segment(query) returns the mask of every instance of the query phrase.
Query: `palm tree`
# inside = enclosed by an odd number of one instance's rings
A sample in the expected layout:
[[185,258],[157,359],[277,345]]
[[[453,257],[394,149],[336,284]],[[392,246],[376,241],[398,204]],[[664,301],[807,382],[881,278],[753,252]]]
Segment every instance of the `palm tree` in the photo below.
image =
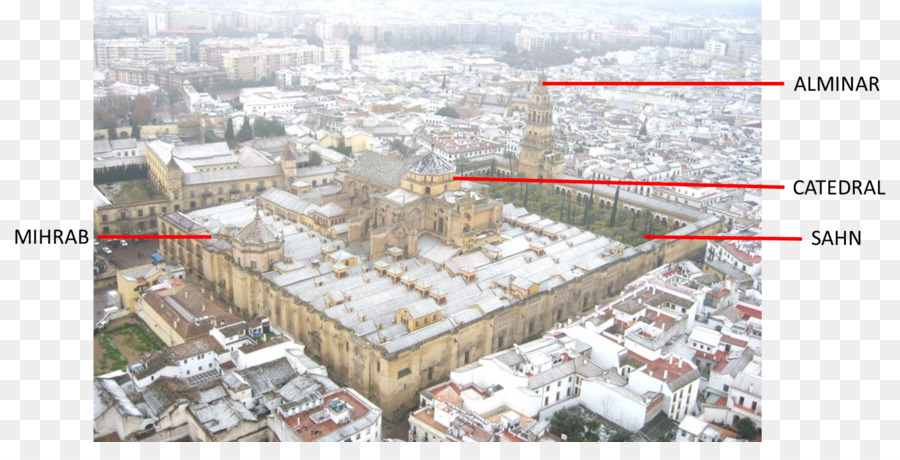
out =
[[461,176],[465,175],[465,171],[466,167],[470,164],[470,160],[464,157],[461,157],[456,160],[455,164],[458,174]]
[[505,151],[503,154],[504,158],[508,159],[510,177],[514,176],[513,175],[513,159],[516,157],[514,153],[509,151]]

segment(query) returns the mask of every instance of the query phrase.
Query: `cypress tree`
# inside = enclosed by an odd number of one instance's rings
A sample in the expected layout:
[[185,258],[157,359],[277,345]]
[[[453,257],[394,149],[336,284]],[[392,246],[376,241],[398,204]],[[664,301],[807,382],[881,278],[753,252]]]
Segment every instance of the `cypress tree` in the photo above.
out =
[[616,192],[614,197],[614,201],[612,206],[609,226],[610,228],[614,227],[616,223],[617,209],[619,198],[619,194],[620,186],[617,186]]
[[226,123],[225,134],[225,139],[230,147],[228,148],[233,148],[235,143],[235,136],[233,119],[229,117]]
[[[594,198],[594,190],[595,184],[591,183],[591,189],[590,196],[585,209],[583,219],[582,226],[586,228],[590,225],[589,216],[593,206]],[[595,172],[592,179],[596,180],[596,174]]]
[[253,138],[253,134],[251,126],[249,121],[249,117],[245,116],[242,125],[237,134],[236,138],[238,142],[242,142],[254,139]]

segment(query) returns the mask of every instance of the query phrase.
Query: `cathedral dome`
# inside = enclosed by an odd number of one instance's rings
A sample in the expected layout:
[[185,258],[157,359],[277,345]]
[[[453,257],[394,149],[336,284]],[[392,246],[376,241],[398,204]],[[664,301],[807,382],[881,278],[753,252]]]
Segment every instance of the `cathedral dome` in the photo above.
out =
[[236,234],[234,239],[245,245],[264,245],[278,241],[281,237],[280,233],[276,231],[270,226],[263,222],[258,213],[257,213],[253,220]]
[[434,153],[429,153],[413,163],[408,167],[408,171],[414,174],[421,175],[441,175],[453,173],[456,169],[455,166],[446,160]]

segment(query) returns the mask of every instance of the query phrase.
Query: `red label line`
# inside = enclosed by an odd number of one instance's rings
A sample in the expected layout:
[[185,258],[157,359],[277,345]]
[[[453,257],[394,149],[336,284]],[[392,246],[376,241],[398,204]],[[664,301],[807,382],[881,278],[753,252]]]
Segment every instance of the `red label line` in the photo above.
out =
[[97,235],[96,239],[211,239],[211,235]]
[[570,82],[558,81],[552,82],[546,81],[541,84],[547,86],[785,86],[784,82],[741,81],[724,82],[688,81],[660,81],[638,82],[626,82],[622,81],[614,82],[608,82],[600,81],[596,82],[574,81]]
[[644,239],[662,239],[685,240],[749,240],[772,241],[802,241],[802,237],[777,237],[755,236],[738,236],[718,235],[714,236],[694,235],[645,235]]
[[694,187],[733,188],[764,189],[784,189],[785,185],[764,185],[742,184],[705,183],[683,182],[652,182],[630,181],[588,180],[556,179],[511,178],[481,177],[476,177],[454,176],[452,180],[467,181],[509,182],[546,183],[579,184],[624,185],[649,186],[671,186]]

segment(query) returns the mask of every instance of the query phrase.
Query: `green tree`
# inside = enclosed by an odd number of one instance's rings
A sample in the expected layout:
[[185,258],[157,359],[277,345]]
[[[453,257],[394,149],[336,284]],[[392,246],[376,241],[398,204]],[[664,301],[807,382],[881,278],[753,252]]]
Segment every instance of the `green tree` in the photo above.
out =
[[608,442],[632,442],[632,433],[625,431],[617,431],[608,438]]
[[225,134],[225,139],[228,144],[229,148],[234,148],[235,144],[236,144],[235,139],[234,124],[232,118],[228,118],[226,123]]
[[390,145],[391,149],[399,152],[403,157],[407,157],[408,155],[412,153],[412,149],[403,142],[403,140],[398,138],[391,141]]
[[450,106],[446,106],[438,110],[435,114],[441,116],[453,118],[460,118],[460,116],[456,109]]
[[[594,192],[595,184],[591,183],[591,189],[589,201],[587,202],[583,217],[582,225],[584,228],[588,228],[590,224],[589,219],[590,212],[592,209],[594,200],[593,195],[594,197]],[[592,179],[596,180],[596,174],[595,172]]]
[[124,139],[129,137],[129,133],[128,132],[123,130],[119,132],[118,136],[120,139]]
[[204,133],[204,143],[214,143],[223,142],[224,139],[215,134],[212,129],[207,129]]
[[284,125],[280,122],[274,119],[269,119],[261,117],[255,119],[253,126],[253,138],[262,138],[279,136],[284,135]]
[[647,135],[647,131],[646,124],[647,126],[647,121],[646,118],[643,122],[641,127],[639,131],[639,136],[643,137]]
[[253,131],[250,122],[249,117],[245,116],[242,125],[239,130],[235,139],[239,142],[243,142],[248,141],[253,139]]
[[755,440],[757,437],[757,427],[751,419],[747,418],[741,418],[735,425],[736,430],[741,438],[747,440]]
[[615,227],[616,223],[616,219],[618,210],[618,204],[619,198],[620,186],[617,186],[611,211],[609,225],[610,228]]
[[525,183],[524,203],[523,205],[527,210],[528,205],[529,191],[530,190],[529,183]]
[[516,157],[515,152],[505,151],[504,150],[503,157],[507,159],[508,161],[509,173],[512,177],[514,172],[513,167],[513,161]]
[[320,153],[316,151],[311,151],[308,158],[309,158],[308,162],[310,166],[317,166],[322,164],[322,158]]
[[559,436],[565,435],[567,441],[574,442],[595,442],[599,441],[599,437],[596,432],[600,426],[598,422],[591,420],[578,410],[570,409],[563,409],[555,413],[551,418],[549,430],[552,434]]
[[118,139],[118,133],[116,132],[115,127],[111,127],[107,129],[107,136],[109,140],[113,140]]
[[447,88],[447,79],[446,75],[444,76],[443,77],[441,86],[441,90],[446,90]]
[[470,160],[464,157],[460,157],[455,161],[455,165],[459,176],[465,175],[466,169],[470,163]]
[[137,140],[141,140],[141,129],[139,125],[135,124],[132,126],[131,137]]

